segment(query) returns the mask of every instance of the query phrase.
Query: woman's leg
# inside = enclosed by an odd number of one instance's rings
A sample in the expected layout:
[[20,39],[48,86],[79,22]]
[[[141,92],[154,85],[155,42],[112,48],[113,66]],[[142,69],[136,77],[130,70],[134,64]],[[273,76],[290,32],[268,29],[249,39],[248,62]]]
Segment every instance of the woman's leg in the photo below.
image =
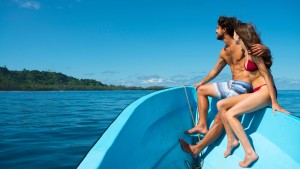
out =
[[238,103],[230,109],[227,112],[226,117],[228,121],[228,122],[236,135],[239,139],[243,147],[245,152],[245,156],[244,161],[243,161],[238,164],[242,167],[246,167],[249,166],[252,162],[258,159],[258,155],[256,154],[249,141],[242,125],[238,119],[236,118],[239,116],[246,113],[252,112],[265,107],[271,103],[270,96],[268,91],[267,88],[261,88],[260,90],[256,92],[251,94],[246,98]]
[[236,96],[235,96],[218,101],[217,106],[219,115],[220,115],[225,129],[228,141],[227,148],[228,149],[224,152],[224,156],[225,158],[230,155],[233,148],[237,146],[238,146],[239,142],[238,141],[235,137],[233,132],[226,118],[226,113],[228,109],[229,109],[242,100],[249,96],[249,94],[244,94]]

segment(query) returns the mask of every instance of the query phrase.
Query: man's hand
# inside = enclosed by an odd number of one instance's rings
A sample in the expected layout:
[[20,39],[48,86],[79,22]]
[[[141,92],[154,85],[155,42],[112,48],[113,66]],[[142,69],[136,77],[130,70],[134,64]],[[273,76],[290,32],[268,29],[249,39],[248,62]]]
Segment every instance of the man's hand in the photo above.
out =
[[197,91],[198,89],[202,84],[203,86],[203,83],[201,82],[198,83],[194,85],[196,89]]
[[258,57],[261,57],[265,55],[267,51],[266,47],[262,46],[264,45],[258,44],[254,44],[253,46],[252,44],[250,51],[249,49],[248,53]]

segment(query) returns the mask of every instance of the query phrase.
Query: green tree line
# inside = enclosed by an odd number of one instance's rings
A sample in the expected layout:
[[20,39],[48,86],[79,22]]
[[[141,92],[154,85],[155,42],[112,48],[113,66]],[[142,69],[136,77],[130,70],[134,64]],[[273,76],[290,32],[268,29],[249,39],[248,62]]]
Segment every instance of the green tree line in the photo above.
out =
[[61,73],[45,71],[32,70],[28,70],[24,69],[21,71],[13,71],[9,70],[5,67],[0,67],[0,91],[35,91],[68,90],[160,90],[166,88],[161,86],[153,86],[144,88],[142,87],[115,85],[107,85],[95,80],[87,79],[77,79],[73,77],[65,75]]

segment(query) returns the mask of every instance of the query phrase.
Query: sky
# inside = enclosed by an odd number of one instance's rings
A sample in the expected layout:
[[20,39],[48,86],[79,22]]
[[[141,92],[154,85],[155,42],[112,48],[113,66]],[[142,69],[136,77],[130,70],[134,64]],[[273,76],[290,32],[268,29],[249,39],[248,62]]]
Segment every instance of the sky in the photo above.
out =
[[[214,66],[225,43],[216,39],[216,29],[219,16],[235,16],[240,20],[253,23],[259,32],[264,44],[270,48],[274,59],[272,72],[278,89],[300,89],[300,1],[296,0],[257,0],[247,1],[235,0],[229,1],[211,0],[94,0],[0,0],[0,66],[5,66],[10,70],[34,70],[58,72],[80,79],[93,79],[106,84],[133,86],[165,86],[192,85],[202,80]],[[214,81],[227,81],[231,79],[231,74],[228,65]]]

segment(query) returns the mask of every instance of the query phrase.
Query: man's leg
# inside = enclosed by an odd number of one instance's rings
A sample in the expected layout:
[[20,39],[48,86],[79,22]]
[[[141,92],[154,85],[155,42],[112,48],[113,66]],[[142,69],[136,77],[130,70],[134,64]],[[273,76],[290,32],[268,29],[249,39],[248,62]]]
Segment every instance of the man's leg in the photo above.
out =
[[212,126],[207,133],[200,143],[196,145],[191,145],[184,141],[185,140],[180,139],[181,148],[186,152],[193,156],[194,157],[198,156],[199,153],[206,147],[215,141],[221,134],[223,130],[223,126],[220,114],[217,114],[215,118],[214,122]]
[[[221,134],[223,129],[223,125],[220,112],[218,113],[215,118],[213,125],[199,144],[195,145],[190,145],[181,139],[180,140],[181,146],[183,150],[195,157],[196,156],[207,146],[214,142]],[[245,82],[238,81],[240,82],[235,82],[234,86],[232,86],[231,85],[231,82],[227,83],[228,82],[224,82],[214,83],[212,86],[213,91],[215,91],[215,95],[209,95],[211,96],[220,97],[224,97],[227,92],[226,97],[231,97],[239,94],[233,89],[234,89],[238,88],[247,93],[251,91],[252,89],[252,85]],[[218,85],[216,89],[214,89],[215,87],[214,85]],[[228,88],[225,88],[229,86],[230,86],[232,87]],[[207,113],[207,108],[206,111]]]
[[197,125],[193,128],[189,130],[186,132],[187,134],[198,133],[206,134],[207,132],[207,117],[209,104],[208,99],[207,97],[209,96],[213,97],[217,97],[217,92],[216,92],[214,87],[213,84],[207,84],[200,86],[197,90],[198,107],[199,115],[199,121]]

